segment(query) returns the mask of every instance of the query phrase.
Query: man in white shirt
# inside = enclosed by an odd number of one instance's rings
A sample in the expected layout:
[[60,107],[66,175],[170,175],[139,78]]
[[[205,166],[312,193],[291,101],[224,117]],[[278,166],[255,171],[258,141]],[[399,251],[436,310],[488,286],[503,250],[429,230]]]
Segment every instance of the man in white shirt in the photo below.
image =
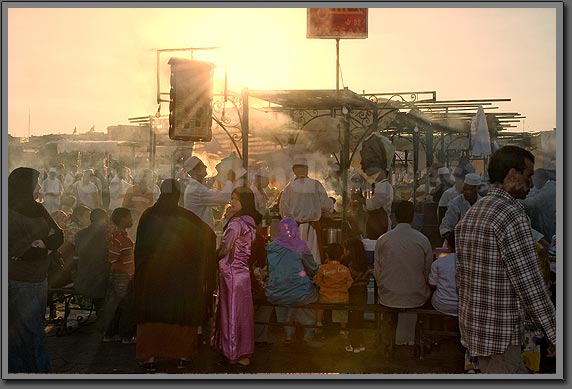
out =
[[78,171],[78,169],[77,165],[71,165],[70,170],[65,176],[63,184],[64,184],[64,193],[67,193],[72,194],[73,190],[73,186],[75,182],[75,178]]
[[439,228],[440,235],[444,238],[446,238],[447,234],[454,231],[455,227],[465,214],[481,197],[478,193],[478,189],[481,183],[481,177],[475,173],[470,173],[465,176],[463,188],[463,194],[459,195],[450,201],[448,204],[447,210]]
[[454,198],[463,193],[464,177],[460,176],[455,176],[455,184],[451,187],[444,191],[439,200],[438,205],[438,222],[441,222],[446,212],[449,202]]
[[57,172],[55,168],[50,168],[49,171],[48,176],[41,184],[40,193],[44,200],[44,205],[47,210],[51,213],[55,211],[60,209],[60,205],[61,197],[63,193],[63,185],[60,180],[56,176]]
[[320,266],[322,257],[321,254],[321,230],[319,222],[323,212],[332,212],[333,208],[333,203],[322,184],[318,181],[308,177],[308,161],[304,158],[294,158],[292,169],[296,177],[284,189],[281,195],[279,205],[279,210],[282,217],[292,217],[298,222],[299,226],[300,237],[307,243],[316,263]]
[[263,216],[267,213],[269,200],[268,196],[265,191],[265,188],[267,188],[269,183],[270,173],[265,169],[259,169],[255,174],[254,181],[250,188],[253,192],[255,198],[255,202],[256,210]]
[[212,206],[223,205],[229,202],[231,197],[231,193],[233,188],[234,173],[231,169],[222,190],[210,189],[206,187],[203,183],[207,173],[206,165],[196,156],[191,156],[185,161],[184,166],[190,178],[187,184],[184,194],[184,207],[197,215],[214,230],[214,219]]
[[86,169],[83,173],[81,180],[74,183],[73,188],[73,192],[76,198],[79,205],[83,205],[87,206],[91,210],[101,207],[101,198],[99,190],[97,186],[93,181],[92,177],[96,176],[93,169]]
[[109,185],[109,192],[110,196],[109,209],[111,212],[115,209],[122,206],[125,195],[127,191],[132,185],[128,183],[126,179],[129,175],[128,168],[124,166],[118,168],[117,173],[111,181]]

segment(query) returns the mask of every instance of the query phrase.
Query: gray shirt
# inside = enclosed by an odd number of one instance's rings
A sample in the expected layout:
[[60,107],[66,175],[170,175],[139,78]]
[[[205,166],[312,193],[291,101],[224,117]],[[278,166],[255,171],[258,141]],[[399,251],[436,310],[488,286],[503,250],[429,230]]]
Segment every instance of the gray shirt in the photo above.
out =
[[[448,203],[447,210],[439,227],[439,231],[442,236],[448,232],[454,231],[456,224],[462,219],[466,212],[471,208],[471,204],[465,199],[463,193],[454,198]],[[481,199],[481,195],[477,195],[477,202]]]
[[556,181],[548,180],[540,189],[530,192],[526,199],[522,201],[530,218],[532,227],[544,235],[544,237],[549,243],[552,239],[552,237],[556,232]]
[[378,288],[378,293],[380,304],[390,307],[401,308],[412,308],[422,306],[427,300],[431,293],[427,280],[429,275],[433,257],[431,244],[425,235],[414,229],[407,223],[399,223],[391,230],[381,236],[376,242],[375,251],[374,275]]

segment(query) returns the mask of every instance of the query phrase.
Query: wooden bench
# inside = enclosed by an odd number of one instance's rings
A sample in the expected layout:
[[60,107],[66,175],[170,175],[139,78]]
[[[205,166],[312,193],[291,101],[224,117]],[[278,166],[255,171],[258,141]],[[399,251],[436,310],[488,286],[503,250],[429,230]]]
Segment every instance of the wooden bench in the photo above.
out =
[[[318,310],[340,310],[370,312],[374,312],[374,326],[376,333],[375,343],[376,347],[380,345],[381,333],[381,314],[386,313],[413,313],[417,314],[415,342],[414,352],[419,358],[423,360],[426,346],[431,343],[431,336],[448,337],[460,337],[459,331],[449,331],[426,328],[427,317],[435,317],[443,321],[449,321],[457,319],[433,309],[413,308],[392,308],[383,306],[379,304],[359,304],[359,305],[340,303],[312,303],[304,305],[294,306],[289,306],[272,304],[264,300],[255,300],[253,305],[258,306],[301,308]],[[317,328],[317,325],[304,325],[297,323],[269,323],[256,321],[255,324],[278,326],[295,326],[305,328]]]
[[[69,335],[73,331],[73,327],[67,324],[71,310],[86,310],[81,308],[72,307],[72,304],[77,304],[80,294],[73,288],[73,284],[58,288],[48,288],[48,300],[47,304],[49,308],[49,315],[47,321],[48,324],[56,324],[57,326],[56,336]],[[86,319],[81,315],[77,316],[76,320],[79,325],[82,325],[88,322],[94,310],[94,306],[93,302],[90,302],[89,314]],[[57,317],[56,303],[64,303],[64,313],[63,317]]]

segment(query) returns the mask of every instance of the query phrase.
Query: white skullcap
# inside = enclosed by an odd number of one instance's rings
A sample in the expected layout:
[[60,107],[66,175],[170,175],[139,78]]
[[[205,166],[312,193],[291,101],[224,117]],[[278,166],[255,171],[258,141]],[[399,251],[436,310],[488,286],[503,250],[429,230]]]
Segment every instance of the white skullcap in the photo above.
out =
[[200,163],[202,163],[202,162],[199,158],[195,156],[191,156],[185,161],[183,165],[185,170],[188,171],[192,170],[193,169]]
[[437,170],[437,174],[440,175],[446,175],[450,174],[449,169],[446,167],[441,167]]
[[54,168],[50,168],[49,171],[50,172],[56,172],[58,171]]
[[464,179],[464,183],[469,185],[478,186],[481,184],[481,176],[475,173],[467,173]]
[[308,166],[308,163],[306,158],[295,158],[292,163],[292,166],[299,165]]

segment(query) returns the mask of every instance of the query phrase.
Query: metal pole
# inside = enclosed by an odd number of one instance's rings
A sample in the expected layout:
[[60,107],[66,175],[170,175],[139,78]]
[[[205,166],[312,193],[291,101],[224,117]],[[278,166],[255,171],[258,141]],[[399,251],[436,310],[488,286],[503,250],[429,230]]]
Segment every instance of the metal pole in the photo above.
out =
[[160,64],[160,51],[157,51],[156,62],[156,71],[157,91],[157,103],[159,104],[161,103],[160,82],[160,74],[159,70]]
[[150,122],[152,129],[152,168],[153,171],[155,167],[156,153],[156,136],[157,138],[156,131],[156,122],[155,120],[152,116]]
[[[243,111],[241,127],[242,133],[242,147],[243,167],[248,171],[248,149],[249,127],[249,105],[248,88],[244,88],[242,92],[242,97]],[[248,175],[247,173],[245,183],[248,187]]]
[[416,207],[416,192],[418,184],[417,179],[418,181],[419,158],[419,128],[415,127],[413,135],[413,160],[414,180],[413,195],[413,199],[414,207]]
[[336,96],[338,96],[339,92],[339,49],[339,45],[340,39],[338,38],[336,38]]
[[344,233],[344,229],[347,220],[348,196],[347,190],[348,184],[349,155],[350,141],[350,120],[349,116],[350,114],[349,109],[343,106],[343,111],[347,111],[343,117],[343,141],[341,153],[342,184],[342,222],[341,227],[342,235],[342,239],[345,239]]
[[153,129],[152,120],[150,117],[149,122],[149,169],[152,169],[153,167],[153,161],[152,163],[153,157]]

